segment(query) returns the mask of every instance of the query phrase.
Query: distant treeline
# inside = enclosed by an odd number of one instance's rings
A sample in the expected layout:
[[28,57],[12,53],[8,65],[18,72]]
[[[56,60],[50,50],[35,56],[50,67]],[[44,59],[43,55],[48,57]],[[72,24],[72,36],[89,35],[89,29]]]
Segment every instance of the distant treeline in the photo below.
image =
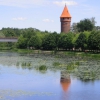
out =
[[34,31],[35,32],[29,32],[25,34],[21,34],[18,40],[17,47],[18,48],[26,49],[27,48],[36,49],[51,50],[76,50],[76,49],[81,51],[88,50],[100,50],[100,31],[93,31],[89,32],[87,31],[75,34],[71,32],[70,32],[66,34],[58,34],[55,32],[52,33],[46,32],[43,33]]
[[27,49],[34,49],[51,50],[78,50],[82,51],[87,50],[91,50],[95,51],[96,49],[96,51],[100,50],[100,31],[88,31],[80,32],[76,33],[70,32],[66,34],[62,33],[60,34],[55,32],[51,32],[45,31],[43,32],[37,29],[31,28],[25,29],[9,28],[3,28],[0,32],[0,37],[18,37],[18,42],[16,43],[0,43],[0,44],[1,49],[3,47],[7,47],[7,46],[12,48]]
[[68,34],[62,33],[52,32],[44,31],[44,32],[34,28],[19,29],[17,28],[2,28],[0,31],[0,37],[18,37],[18,42],[16,43],[0,43],[0,49],[7,47],[11,48],[10,49],[14,48],[25,49],[34,49],[51,50],[77,50],[84,51],[88,50],[99,51],[100,49],[100,27],[95,26],[96,20],[95,22],[95,17],[93,17],[89,19],[87,18],[88,19],[79,20],[81,21],[77,23],[73,23],[71,27],[71,32],[67,33]]

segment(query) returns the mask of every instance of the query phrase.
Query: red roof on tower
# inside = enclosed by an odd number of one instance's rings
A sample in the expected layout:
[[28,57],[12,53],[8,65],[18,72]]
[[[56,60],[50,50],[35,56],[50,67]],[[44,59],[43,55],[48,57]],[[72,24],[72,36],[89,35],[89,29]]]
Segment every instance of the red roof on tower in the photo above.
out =
[[71,18],[71,16],[66,5],[65,5],[64,9],[60,17],[60,18],[67,17]]

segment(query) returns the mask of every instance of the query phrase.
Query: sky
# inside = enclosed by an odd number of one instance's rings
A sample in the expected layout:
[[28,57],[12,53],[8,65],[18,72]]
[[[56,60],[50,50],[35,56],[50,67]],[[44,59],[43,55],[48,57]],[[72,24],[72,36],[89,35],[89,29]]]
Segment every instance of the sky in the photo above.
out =
[[100,0],[0,0],[0,29],[9,27],[14,28],[30,28],[30,27],[38,29],[42,31],[48,30],[46,31],[52,32],[56,31],[56,32],[60,33],[60,15],[61,15],[65,5],[66,4],[70,13],[72,17],[71,25],[72,23],[76,23],[86,18],[90,18],[95,17],[96,23],[97,21],[96,26],[100,26],[100,9],[99,4],[100,6]]

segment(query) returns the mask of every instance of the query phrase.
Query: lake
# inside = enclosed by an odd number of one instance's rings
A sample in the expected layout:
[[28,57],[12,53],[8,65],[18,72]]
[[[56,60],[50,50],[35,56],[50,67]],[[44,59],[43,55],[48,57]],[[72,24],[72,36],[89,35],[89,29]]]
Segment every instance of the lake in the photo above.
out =
[[[66,57],[65,56],[61,57],[53,55],[39,54],[21,54],[10,52],[0,52],[0,100],[100,100],[100,82],[99,78],[92,80],[85,81],[80,79],[75,73],[74,75],[72,70],[72,72],[67,72],[65,71],[66,69],[64,65],[68,64],[71,61],[78,61],[80,60],[82,64],[81,66],[83,66],[83,58],[78,57],[76,58],[70,56]],[[61,66],[57,67],[55,67],[52,65],[56,62],[62,63]],[[96,64],[97,67],[99,67],[100,65],[99,61],[92,60],[92,63]],[[39,70],[39,69],[41,65],[45,65],[47,68],[44,70]],[[89,63],[86,62],[85,61],[85,66],[89,66]],[[62,78],[63,76],[63,72],[65,76],[69,76],[66,78]],[[88,58],[88,60],[90,63],[91,58],[90,60]],[[79,69],[78,68],[74,70],[76,71]]]

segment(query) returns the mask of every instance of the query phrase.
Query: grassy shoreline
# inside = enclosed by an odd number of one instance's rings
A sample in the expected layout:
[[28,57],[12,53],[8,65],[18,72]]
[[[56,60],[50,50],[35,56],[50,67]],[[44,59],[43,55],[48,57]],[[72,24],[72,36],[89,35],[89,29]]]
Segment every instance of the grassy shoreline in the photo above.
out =
[[14,48],[16,49],[12,49],[6,50],[7,49],[3,50],[4,49],[0,50],[0,52],[9,52],[7,51],[13,52],[22,53],[29,54],[27,53],[32,54],[50,54],[55,55],[60,54],[58,55],[63,55],[68,56],[66,55],[71,56],[76,56],[85,57],[97,59],[100,59],[100,53],[96,54],[91,52],[86,52],[88,53],[76,51],[75,52],[73,51],[56,51],[56,52],[53,50],[47,50],[49,51],[45,50],[36,50],[22,49],[18,49]]
[[100,54],[96,54],[92,53],[88,52],[90,53],[80,52],[66,51],[58,51],[55,53],[55,51],[51,50],[52,51],[40,50],[32,50],[22,49],[18,49],[17,52],[20,53],[34,53],[43,54],[41,53],[46,54],[54,54],[54,55],[57,54],[64,55],[75,56],[79,56],[93,58],[100,59]]

